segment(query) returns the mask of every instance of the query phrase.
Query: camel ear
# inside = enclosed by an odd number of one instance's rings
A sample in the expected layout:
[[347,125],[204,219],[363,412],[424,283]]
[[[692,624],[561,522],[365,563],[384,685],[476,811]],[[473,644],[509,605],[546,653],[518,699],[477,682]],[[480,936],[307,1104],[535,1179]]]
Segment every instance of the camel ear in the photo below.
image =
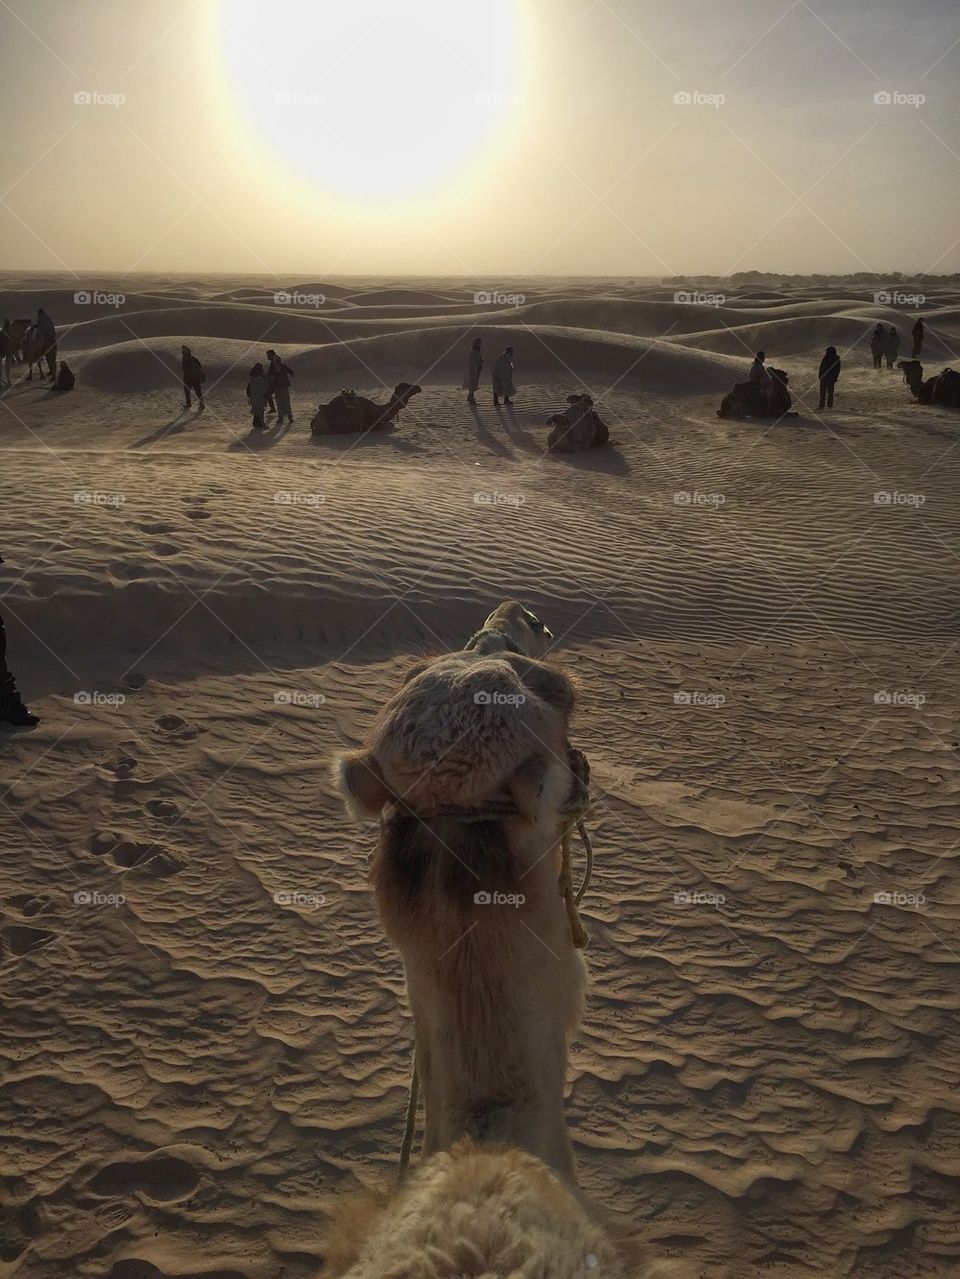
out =
[[548,761],[544,755],[536,755],[527,760],[512,776],[507,783],[507,788],[520,814],[529,821],[536,821],[539,817]]
[[334,779],[350,816],[356,821],[378,817],[383,807],[391,798],[391,794],[374,755],[368,751],[355,751],[338,756],[334,762]]

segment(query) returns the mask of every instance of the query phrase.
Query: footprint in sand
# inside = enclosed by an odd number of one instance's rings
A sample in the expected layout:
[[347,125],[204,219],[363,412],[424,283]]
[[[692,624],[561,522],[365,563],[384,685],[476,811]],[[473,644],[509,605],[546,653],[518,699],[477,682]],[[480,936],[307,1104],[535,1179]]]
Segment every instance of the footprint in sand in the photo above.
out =
[[47,944],[54,939],[55,933],[33,927],[10,924],[0,929],[0,954],[5,958],[11,956],[22,956]]
[[178,806],[174,801],[161,799],[148,800],[145,805],[146,810],[151,816],[161,818],[170,818],[178,816],[180,811]]
[[50,903],[52,899],[40,894],[20,894],[6,899],[6,904],[13,907],[19,914],[26,918],[31,918],[41,913]]
[[124,683],[127,688],[136,691],[142,688],[146,685],[148,677],[142,672],[134,670],[127,673]]
[[167,878],[179,873],[186,864],[161,844],[156,842],[137,842],[110,831],[100,831],[91,836],[90,849],[95,855],[108,857],[119,870],[141,870],[156,878]]
[[142,532],[154,535],[160,535],[171,534],[175,532],[175,526],[161,522],[138,524],[136,527]]
[[154,876],[164,878],[174,875],[183,869],[183,864],[161,845],[154,843],[140,843],[132,841],[121,841],[111,851],[111,858],[116,866],[123,869],[142,869]]
[[136,758],[120,748],[117,752],[113,761],[108,761],[98,766],[99,771],[106,776],[112,776],[119,780],[124,780],[130,777],[135,770],[138,762]]
[[17,1208],[3,1206],[0,1210],[0,1262],[9,1263],[20,1257],[29,1245],[40,1233],[40,1215],[32,1202]]
[[184,1199],[193,1193],[200,1181],[200,1175],[197,1170],[183,1160],[171,1156],[157,1155],[141,1160],[109,1164],[93,1177],[88,1188],[93,1195],[113,1198],[137,1191],[150,1199],[163,1203]]
[[163,557],[168,557],[177,554],[179,549],[177,546],[171,543],[156,543],[152,549],[154,554]]
[[155,722],[157,728],[164,733],[177,737],[183,740],[190,740],[198,736],[200,729],[175,715],[165,715],[158,718]]
[[128,1258],[115,1262],[106,1279],[248,1279],[248,1275],[241,1271],[218,1269],[214,1271],[192,1272],[188,1273],[178,1270],[175,1274],[161,1269],[149,1261],[135,1258]]
[[196,509],[191,509],[185,512],[187,518],[194,520],[203,520],[211,518],[211,512],[200,508]]

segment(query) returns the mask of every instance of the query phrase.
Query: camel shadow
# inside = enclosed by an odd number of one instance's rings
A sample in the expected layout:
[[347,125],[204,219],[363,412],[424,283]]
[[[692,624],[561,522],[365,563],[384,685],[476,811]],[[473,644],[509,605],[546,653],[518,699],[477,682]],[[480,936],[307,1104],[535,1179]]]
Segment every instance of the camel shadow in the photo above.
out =
[[[31,391],[51,392],[54,388],[48,379],[40,379],[28,380],[23,377],[12,381],[8,384],[4,383],[0,388],[0,396],[5,398],[14,392],[25,393]],[[45,398],[36,395],[35,399]]]
[[632,467],[614,442],[610,441],[606,446],[574,453],[547,452],[546,456],[572,469],[594,473],[620,476],[632,473]]
[[425,455],[429,450],[407,438],[395,434],[392,428],[387,430],[370,429],[359,433],[323,433],[311,434],[309,443],[315,447],[321,447],[338,454],[346,454],[358,448],[369,448],[381,444],[388,444],[395,453]]
[[188,415],[193,416],[193,410],[181,409],[179,413],[168,422],[159,427],[154,431],[128,446],[132,449],[137,449],[151,445],[169,436],[181,433],[184,431]]

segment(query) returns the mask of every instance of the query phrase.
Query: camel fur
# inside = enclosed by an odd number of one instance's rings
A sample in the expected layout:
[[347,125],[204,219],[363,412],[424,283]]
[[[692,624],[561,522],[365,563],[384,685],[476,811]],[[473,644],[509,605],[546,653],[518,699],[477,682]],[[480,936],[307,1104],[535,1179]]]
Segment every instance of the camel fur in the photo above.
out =
[[539,1161],[512,1147],[480,1147],[463,1140],[449,1152],[435,1155],[412,1175],[391,1203],[364,1200],[345,1203],[335,1216],[325,1242],[327,1263],[322,1279],[397,1279],[415,1275],[419,1279],[532,1279],[627,1279],[618,1254],[605,1232],[589,1218],[578,1200]]
[[339,778],[353,816],[378,816],[385,803],[395,799],[416,811],[451,806],[473,807],[505,791],[531,821],[537,818],[541,775],[551,757],[566,760],[566,734],[574,697],[571,683],[558,669],[509,651],[489,656],[466,650],[439,658],[413,670],[403,687],[388,701],[375,722],[369,749],[341,756]]

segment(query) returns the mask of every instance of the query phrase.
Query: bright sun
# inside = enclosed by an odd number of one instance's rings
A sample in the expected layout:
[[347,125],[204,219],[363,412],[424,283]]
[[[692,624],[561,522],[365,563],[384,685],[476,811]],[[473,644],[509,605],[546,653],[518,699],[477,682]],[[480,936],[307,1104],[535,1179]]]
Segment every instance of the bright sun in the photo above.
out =
[[220,0],[219,31],[231,94],[250,142],[251,178],[261,164],[264,184],[275,184],[282,199],[282,178],[271,158],[301,174],[323,189],[346,197],[404,199],[453,179],[472,166],[524,101],[516,86],[520,42],[518,0],[234,0]]

